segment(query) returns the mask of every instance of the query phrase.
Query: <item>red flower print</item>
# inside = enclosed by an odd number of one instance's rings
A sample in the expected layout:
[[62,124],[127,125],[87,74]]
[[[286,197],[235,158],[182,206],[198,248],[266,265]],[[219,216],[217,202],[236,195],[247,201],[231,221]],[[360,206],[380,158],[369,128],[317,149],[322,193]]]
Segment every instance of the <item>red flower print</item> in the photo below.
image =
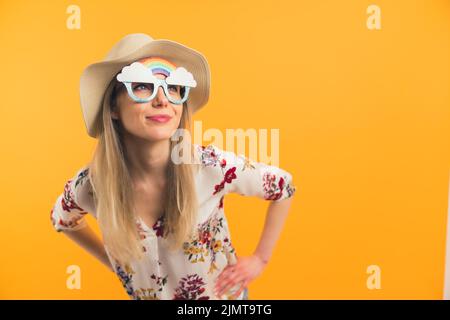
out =
[[204,230],[204,231],[200,233],[199,242],[203,244],[208,244],[210,241],[212,236],[210,231],[208,230]]
[[200,156],[202,164],[206,166],[216,166],[218,162],[218,157],[214,150],[214,147],[211,145],[207,145],[209,146],[200,146],[201,148],[200,152],[201,152]]
[[175,294],[174,295],[173,300],[208,300],[211,298],[208,296],[200,296],[205,290],[204,286],[206,285],[202,278],[196,274],[191,274],[184,277],[180,280],[178,286],[175,290]]
[[281,176],[279,182],[278,186],[280,190],[283,190],[284,184],[284,178],[282,177]]
[[276,200],[280,199],[283,194],[283,189],[285,184],[285,180],[281,176],[279,179],[278,183],[276,183],[277,176],[274,174],[266,172],[263,177],[263,182],[264,198],[267,200]]
[[223,231],[224,225],[223,216],[218,215],[219,211],[216,211],[216,213],[210,217],[204,222],[198,225],[197,233],[196,236],[191,239],[190,242],[184,242],[183,246],[184,254],[188,256],[188,260],[192,263],[196,263],[205,262],[205,257],[211,255],[212,264],[215,260],[215,255],[217,250],[220,246],[220,240],[216,239],[218,234]]
[[[63,210],[69,212],[73,209],[76,209],[80,211],[84,211],[83,209],[76,204],[74,199],[74,195],[71,189],[71,184],[72,180],[68,180],[70,181],[67,181],[64,188],[63,197],[61,201],[62,206]],[[88,212],[81,212],[82,214],[86,214]]]
[[74,216],[72,219],[65,221],[60,218],[58,223],[62,226],[67,228],[71,228],[76,226],[78,225],[78,221],[82,219],[84,217],[82,216]]
[[50,218],[53,225],[55,224],[55,219],[54,221],[53,214],[54,208],[52,208],[50,212]]
[[233,179],[236,179],[236,173],[235,175],[236,167],[233,167],[228,170],[227,171],[225,174],[225,179],[224,179],[226,183],[231,183]]
[[214,186],[215,191],[213,192],[213,196],[214,195],[219,192],[224,188],[224,184],[225,182],[223,181],[219,184]]
[[163,229],[164,221],[164,215],[162,215],[154,224],[152,227],[153,230],[156,231],[156,236],[159,237],[163,237],[164,233]]
[[215,190],[213,193],[213,195],[214,195],[224,189],[225,183],[230,183],[237,177],[235,173],[236,169],[236,167],[231,167],[233,168],[228,169],[225,174],[223,179],[220,184],[214,186]]

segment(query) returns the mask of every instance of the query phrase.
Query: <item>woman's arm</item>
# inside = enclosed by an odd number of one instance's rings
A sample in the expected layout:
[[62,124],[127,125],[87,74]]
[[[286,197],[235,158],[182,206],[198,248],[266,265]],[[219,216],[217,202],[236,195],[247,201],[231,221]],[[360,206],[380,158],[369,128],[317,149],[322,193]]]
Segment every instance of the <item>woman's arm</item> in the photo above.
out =
[[270,258],[287,216],[296,188],[293,184],[293,178],[291,173],[279,167],[251,160],[245,155],[223,150],[211,144],[201,149],[201,157],[205,163],[213,168],[219,176],[223,175],[222,183],[214,185],[214,194],[225,190],[224,194],[231,193],[236,193],[247,196],[256,196],[271,202],[267,211],[264,227],[258,244],[253,254],[247,257],[236,256],[236,261],[229,260],[229,263],[216,278],[216,295],[221,295],[237,283],[242,284],[235,294],[236,298],[248,283],[260,274]]
[[253,254],[259,257],[266,264],[269,260],[271,256],[276,243],[281,233],[282,229],[290,208],[293,196],[292,197],[279,201],[272,201],[269,205],[266,215],[265,221],[263,229],[258,245]]
[[91,228],[87,223],[85,227],[78,230],[67,231],[63,230],[62,232],[69,238],[79,245],[84,249],[91,254],[107,267],[110,271],[114,272],[105,249],[103,243],[100,239]]
[[273,250],[282,230],[286,218],[293,198],[291,197],[278,201],[273,201],[269,204],[262,233],[257,247],[251,256],[239,257],[238,255],[236,264],[231,264],[224,268],[220,275],[216,279],[215,289],[216,295],[221,296],[236,285],[237,283],[241,284],[240,288],[234,293],[234,300],[238,297],[247,285],[257,277],[258,277],[266,265],[270,258]]
[[85,166],[77,170],[75,175],[65,183],[63,192],[58,197],[50,213],[50,217],[52,225],[58,232],[62,232],[69,238],[95,257],[109,269],[114,272],[105,249],[103,242],[90,227],[85,218],[88,213],[95,208],[91,194],[92,190],[88,175],[89,166]]

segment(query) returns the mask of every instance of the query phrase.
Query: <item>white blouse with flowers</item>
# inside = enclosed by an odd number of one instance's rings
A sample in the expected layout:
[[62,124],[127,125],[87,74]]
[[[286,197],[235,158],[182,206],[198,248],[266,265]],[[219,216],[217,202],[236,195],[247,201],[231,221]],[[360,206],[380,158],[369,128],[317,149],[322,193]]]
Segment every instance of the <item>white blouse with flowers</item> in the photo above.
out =
[[[166,240],[163,236],[164,215],[151,227],[146,225],[141,218],[136,219],[137,226],[140,231],[145,257],[123,266],[114,261],[106,249],[112,266],[131,299],[186,299],[191,300],[214,299],[232,299],[232,293],[219,297],[214,294],[215,279],[227,265],[236,263],[236,253],[232,245],[227,221],[224,211],[224,196],[228,193],[236,193],[247,196],[256,196],[264,200],[279,201],[291,197],[296,189],[292,182],[292,175],[283,169],[260,162],[255,162],[244,156],[223,150],[212,144],[205,146],[193,144],[201,160],[200,170],[196,173],[195,182],[199,206],[197,222],[197,233],[177,251],[169,252],[166,248]],[[74,177],[66,182],[63,193],[57,198],[50,215],[53,226],[58,232],[64,230],[70,231],[83,228],[86,224],[84,217],[89,211],[96,218],[96,212],[86,166],[77,171]],[[245,299],[244,290],[237,299]]]

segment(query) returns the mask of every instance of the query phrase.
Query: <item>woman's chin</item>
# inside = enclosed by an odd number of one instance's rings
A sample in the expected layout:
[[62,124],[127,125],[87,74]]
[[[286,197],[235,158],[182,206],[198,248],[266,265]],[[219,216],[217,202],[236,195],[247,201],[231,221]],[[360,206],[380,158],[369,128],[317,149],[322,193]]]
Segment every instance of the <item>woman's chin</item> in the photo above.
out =
[[150,141],[168,140],[171,137],[174,130],[170,128],[162,129],[163,128],[153,129],[154,128],[145,131],[144,138]]

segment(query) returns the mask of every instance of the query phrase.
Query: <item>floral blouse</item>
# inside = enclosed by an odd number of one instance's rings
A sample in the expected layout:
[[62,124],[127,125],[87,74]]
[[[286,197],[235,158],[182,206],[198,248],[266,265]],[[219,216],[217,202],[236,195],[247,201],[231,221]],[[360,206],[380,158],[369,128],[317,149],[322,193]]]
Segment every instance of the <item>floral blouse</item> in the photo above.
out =
[[[199,205],[196,235],[183,244],[182,248],[169,254],[166,245],[167,238],[163,238],[164,215],[150,227],[146,225],[140,217],[135,220],[140,233],[145,254],[144,258],[125,265],[118,265],[105,248],[113,268],[130,298],[135,300],[148,299],[183,299],[196,300],[219,299],[232,299],[233,292],[220,297],[214,294],[215,279],[227,265],[236,263],[236,253],[231,241],[227,220],[224,211],[224,196],[229,193],[236,193],[247,196],[256,196],[264,200],[280,201],[292,196],[296,189],[292,182],[292,175],[280,168],[251,160],[243,155],[223,150],[212,144],[206,146],[193,144],[201,162],[200,169],[195,175],[195,184]],[[78,171],[73,178],[67,181],[62,192],[51,210],[51,222],[56,231],[72,231],[84,228],[87,222],[84,218],[89,211],[96,218],[96,212],[89,181],[87,165]],[[246,289],[240,295],[237,299],[245,299]]]

